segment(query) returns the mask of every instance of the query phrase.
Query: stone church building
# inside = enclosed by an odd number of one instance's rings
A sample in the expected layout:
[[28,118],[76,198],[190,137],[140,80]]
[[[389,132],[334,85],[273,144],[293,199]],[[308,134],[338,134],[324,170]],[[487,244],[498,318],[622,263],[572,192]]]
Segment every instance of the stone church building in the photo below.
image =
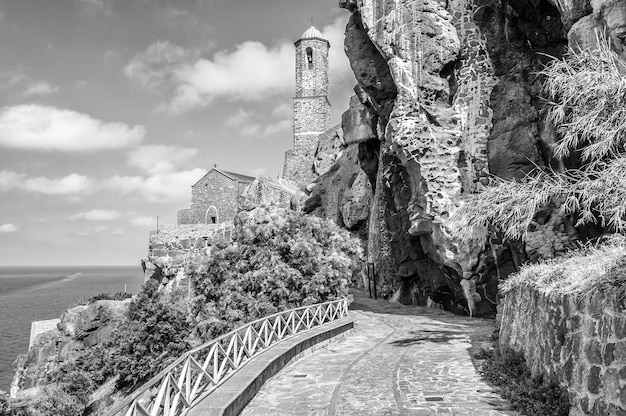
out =
[[255,178],[248,176],[220,170],[214,167],[196,183],[192,187],[191,208],[179,210],[177,214],[177,224],[219,224],[232,221],[238,210],[238,204],[239,198],[247,187],[254,182]]
[[[330,103],[328,98],[329,74],[329,63],[328,59],[330,44],[315,27],[311,26],[294,44],[296,49],[296,89],[293,101],[293,149],[286,151],[283,178],[274,180],[266,176],[257,178],[213,168],[192,187],[191,208],[178,210],[177,224],[222,224],[232,221],[240,208],[246,209],[255,204],[289,206],[292,197],[297,194],[320,175],[323,169],[318,169],[323,165],[325,169],[337,157],[336,152],[337,143],[341,140],[341,125],[330,128]],[[325,143],[324,154],[320,156],[320,141]]]

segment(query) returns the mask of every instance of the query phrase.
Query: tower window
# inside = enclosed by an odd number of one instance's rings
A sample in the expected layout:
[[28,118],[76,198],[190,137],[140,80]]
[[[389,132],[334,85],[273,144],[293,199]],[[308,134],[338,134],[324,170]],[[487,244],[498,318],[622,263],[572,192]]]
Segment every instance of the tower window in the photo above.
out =
[[312,69],[313,65],[313,51],[311,47],[307,47],[306,50],[306,57],[308,69]]

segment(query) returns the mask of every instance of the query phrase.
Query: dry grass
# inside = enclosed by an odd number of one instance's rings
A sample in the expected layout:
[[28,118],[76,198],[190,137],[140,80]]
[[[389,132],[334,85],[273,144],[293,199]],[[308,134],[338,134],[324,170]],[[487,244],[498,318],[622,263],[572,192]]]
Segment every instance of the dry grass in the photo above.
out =
[[545,97],[548,101],[548,119],[557,129],[560,139],[556,149],[556,155],[562,157],[569,155],[570,151],[576,149],[581,150],[582,161],[591,162],[618,155],[623,152],[626,139],[626,78],[621,74],[626,73],[626,64],[618,59],[617,55],[611,51],[609,41],[602,34],[597,34],[599,47],[595,50],[570,50],[564,60],[552,60],[540,73],[545,79],[542,90]]
[[619,299],[624,299],[626,294],[626,238],[619,236],[614,236],[606,244],[598,246],[588,245],[569,253],[563,257],[543,261],[539,263],[522,266],[521,270],[501,284],[500,289],[505,293],[517,287],[527,287],[550,296],[573,295],[582,295],[594,290],[601,290],[614,296]]
[[558,173],[538,168],[521,181],[512,181],[495,178],[487,189],[479,194],[469,196],[468,200],[453,216],[449,227],[452,235],[463,241],[480,241],[487,229],[494,229],[503,233],[506,239],[523,239],[534,217],[538,212],[553,207],[560,207],[560,214],[574,216],[578,226],[591,223],[597,223],[606,228],[622,233],[626,231],[626,163],[625,153],[626,135],[626,78],[621,74],[626,72],[626,65],[611,51],[607,40],[599,35],[599,49],[594,51],[579,51],[571,50],[564,60],[554,60],[540,73],[545,79],[543,91],[547,99],[547,119],[555,125],[560,138],[555,151],[558,156],[566,156],[573,150],[579,151],[585,164],[581,169]]

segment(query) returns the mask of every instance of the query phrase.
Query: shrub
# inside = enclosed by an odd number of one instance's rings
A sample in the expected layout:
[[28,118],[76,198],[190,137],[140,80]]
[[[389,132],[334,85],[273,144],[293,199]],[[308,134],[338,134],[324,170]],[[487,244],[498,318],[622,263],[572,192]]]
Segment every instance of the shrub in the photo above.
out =
[[127,292],[116,292],[115,294],[111,294],[106,292],[102,292],[102,293],[82,299],[70,305],[70,308],[77,306],[85,305],[89,305],[99,300],[124,300],[132,297],[132,294]]
[[532,376],[530,371],[522,354],[511,352],[502,354],[496,346],[496,349],[490,352],[489,356],[481,369],[481,374],[486,381],[498,387],[502,396],[511,402],[514,409],[531,416],[568,416],[570,407],[568,392],[553,379],[542,376]]
[[193,312],[197,322],[197,333],[204,339],[211,339],[245,323],[282,310],[344,297],[348,295],[348,282],[357,263],[361,250],[359,241],[333,223],[299,213],[289,212],[286,217],[264,223],[240,225],[235,229],[232,244],[215,249],[208,264],[197,266],[191,275],[196,294],[193,304]]
[[538,168],[521,181],[495,178],[486,190],[469,198],[453,217],[452,234],[462,240],[482,240],[489,226],[503,234],[509,241],[524,237],[537,212],[559,206],[561,215],[570,215],[576,218],[576,226],[597,223],[603,227],[620,233],[626,231],[626,164],[624,155],[626,139],[626,76],[626,65],[610,48],[609,41],[598,35],[598,49],[582,51],[571,49],[565,59],[551,61],[540,74],[544,78],[543,91],[547,104],[547,118],[555,127],[559,138],[555,150],[556,157],[566,157],[575,152],[581,158],[581,168],[558,172]]

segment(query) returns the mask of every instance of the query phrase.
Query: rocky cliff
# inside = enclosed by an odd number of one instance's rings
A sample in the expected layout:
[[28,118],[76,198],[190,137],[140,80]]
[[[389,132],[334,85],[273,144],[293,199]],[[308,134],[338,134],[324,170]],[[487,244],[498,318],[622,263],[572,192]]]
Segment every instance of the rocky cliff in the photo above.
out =
[[64,362],[70,360],[80,351],[106,341],[125,316],[132,299],[120,300],[99,300],[87,305],[81,305],[68,309],[61,317],[56,329],[38,335],[35,339],[27,354],[19,356],[14,364],[15,374],[11,388],[11,395],[15,397],[35,397],[39,392],[39,386],[49,383],[49,376]]
[[[492,174],[501,178],[521,178],[537,166],[563,167],[563,161],[554,160],[552,150],[556,138],[553,128],[544,121],[537,71],[550,56],[559,57],[570,47],[590,47],[597,41],[595,28],[609,35],[617,52],[623,55],[626,35],[626,1],[609,0],[340,0],[340,6],[352,13],[346,29],[345,50],[357,80],[356,96],[343,119],[343,152],[333,167],[317,181],[307,202],[308,211],[335,218],[348,227],[367,224],[368,261],[377,264],[382,290],[395,292],[395,298],[403,302],[427,303],[429,297],[448,309],[471,314],[488,314],[494,311],[498,279],[511,273],[523,261],[561,252],[576,238],[576,232],[553,213],[546,213],[533,231],[530,244],[506,244],[486,231],[471,243],[458,242],[449,234],[451,218],[468,195],[483,190]],[[363,220],[362,208],[356,210],[353,222],[341,218],[345,194],[362,196],[360,204],[370,206],[367,222]],[[354,190],[357,177],[365,172],[369,181],[358,181],[359,191]]]

